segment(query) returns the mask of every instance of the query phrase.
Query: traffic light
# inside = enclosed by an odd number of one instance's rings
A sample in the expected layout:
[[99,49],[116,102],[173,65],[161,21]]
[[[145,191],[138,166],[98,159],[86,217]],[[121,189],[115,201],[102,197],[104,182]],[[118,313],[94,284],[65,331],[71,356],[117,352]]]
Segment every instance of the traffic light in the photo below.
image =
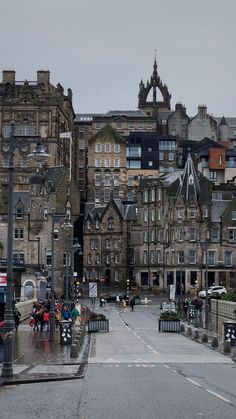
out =
[[74,294],[77,299],[79,296],[79,288],[80,282],[77,278],[75,281],[74,279]]

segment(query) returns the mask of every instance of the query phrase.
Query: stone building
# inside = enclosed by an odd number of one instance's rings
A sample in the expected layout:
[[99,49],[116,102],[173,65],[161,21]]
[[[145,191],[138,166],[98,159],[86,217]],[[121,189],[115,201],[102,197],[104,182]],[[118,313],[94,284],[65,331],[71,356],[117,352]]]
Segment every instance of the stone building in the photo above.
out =
[[125,199],[127,186],[126,152],[126,140],[121,136],[110,125],[106,125],[93,137],[89,140],[88,153],[88,164],[87,168],[88,188],[87,196],[88,202],[94,202],[98,205],[103,205],[109,202],[112,197],[117,198]]
[[132,264],[128,256],[130,255],[129,249],[130,239],[130,225],[131,221],[136,219],[136,214],[135,205],[123,202],[118,199],[111,199],[109,203],[105,206],[97,206],[87,203],[86,210],[84,228],[84,243],[83,252],[84,278],[88,281],[104,282],[108,285],[116,285],[125,286],[127,278],[129,278]]
[[189,123],[187,127],[187,139],[191,141],[200,141],[204,138],[207,137],[213,140],[217,141],[217,123],[215,119],[210,115],[207,112],[207,107],[204,105],[199,105],[198,108],[198,114],[192,118],[191,118]]

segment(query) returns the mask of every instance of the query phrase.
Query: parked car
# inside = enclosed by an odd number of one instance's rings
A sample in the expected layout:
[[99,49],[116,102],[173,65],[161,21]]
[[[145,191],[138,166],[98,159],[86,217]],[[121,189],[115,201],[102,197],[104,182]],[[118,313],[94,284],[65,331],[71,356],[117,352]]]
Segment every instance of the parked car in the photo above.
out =
[[[223,286],[212,286],[208,288],[208,295],[209,297],[213,297],[213,296],[217,298],[218,297],[220,297],[228,293],[225,287]],[[203,291],[200,291],[198,295],[199,295],[200,298],[205,298],[206,296],[206,290],[201,290]]]
[[121,302],[124,299],[125,295],[124,293],[119,293],[117,294],[112,294],[105,296],[104,295],[104,299],[105,299],[107,303],[116,302],[116,297],[118,294]]

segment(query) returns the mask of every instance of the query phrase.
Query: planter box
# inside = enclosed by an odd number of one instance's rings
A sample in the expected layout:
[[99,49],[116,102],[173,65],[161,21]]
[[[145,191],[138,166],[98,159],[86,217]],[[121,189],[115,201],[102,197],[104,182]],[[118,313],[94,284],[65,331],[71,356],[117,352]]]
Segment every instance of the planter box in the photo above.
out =
[[179,333],[180,331],[180,320],[173,320],[169,321],[167,320],[163,320],[159,319],[159,332],[175,332]]
[[104,331],[109,332],[109,320],[89,320],[88,323],[88,331],[89,333],[94,332]]

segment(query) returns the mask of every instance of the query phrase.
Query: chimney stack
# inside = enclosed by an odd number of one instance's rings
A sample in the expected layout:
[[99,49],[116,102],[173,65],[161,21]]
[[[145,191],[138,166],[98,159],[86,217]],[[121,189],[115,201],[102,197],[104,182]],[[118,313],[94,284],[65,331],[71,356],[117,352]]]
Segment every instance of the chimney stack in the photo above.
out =
[[3,70],[2,75],[2,83],[6,83],[15,84],[15,71],[13,70]]

